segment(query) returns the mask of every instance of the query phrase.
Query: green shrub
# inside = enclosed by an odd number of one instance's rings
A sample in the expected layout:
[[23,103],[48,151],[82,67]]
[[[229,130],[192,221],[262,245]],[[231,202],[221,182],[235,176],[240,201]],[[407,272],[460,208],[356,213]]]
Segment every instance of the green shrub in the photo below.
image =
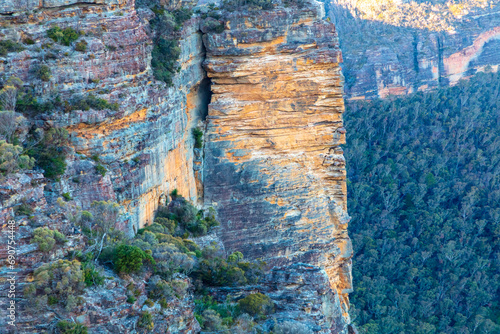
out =
[[150,226],[159,225],[163,227],[163,231],[160,231],[160,229],[156,228],[156,230],[150,229],[152,232],[159,233],[167,233],[172,234],[174,233],[177,226],[176,220],[172,220],[167,218],[157,217],[159,218],[155,218],[154,222],[156,223]]
[[128,295],[127,302],[127,303],[132,304],[134,304],[135,303],[137,299],[132,295],[130,295],[129,297]]
[[[195,316],[203,329],[214,331],[221,330],[223,326],[231,326],[233,322],[233,319],[241,315],[241,312],[237,306],[226,302],[224,303],[219,303],[210,296],[204,296],[203,298],[194,300],[195,308]],[[208,313],[207,310],[213,311]]]
[[21,216],[25,215],[28,216],[32,214],[33,213],[33,209],[26,203],[22,203],[14,209],[15,215],[17,216]]
[[35,160],[27,155],[22,154],[23,150],[22,147],[8,143],[4,140],[0,140],[0,173],[4,174],[8,174],[16,172],[21,169],[31,169],[34,165]]
[[24,50],[23,46],[11,40],[0,40],[0,56],[5,57],[8,53],[13,52],[19,52]]
[[301,323],[296,321],[285,321],[283,322],[278,324],[274,327],[273,332],[273,333],[278,334],[314,334],[314,332],[304,324]]
[[48,178],[56,179],[65,172],[66,166],[65,159],[69,136],[67,130],[60,128],[53,128],[45,133],[43,140],[27,152],[29,156],[34,157],[36,161],[36,166],[44,170],[44,175]]
[[195,274],[204,284],[214,286],[233,286],[244,285],[250,283],[257,283],[263,275],[264,262],[258,263],[244,261],[243,256],[239,251],[232,254],[226,259],[219,256],[219,250],[213,246],[203,248],[199,265]]
[[24,39],[23,42],[23,43],[27,45],[31,45],[35,44],[35,41],[31,38],[27,37],[29,38]]
[[59,260],[54,262],[48,263],[42,265],[34,271],[34,280],[33,284],[35,288],[30,287],[25,289],[27,295],[34,290],[36,292],[32,295],[47,296],[47,302],[59,304],[71,309],[75,303],[74,295],[82,292],[85,285],[81,268],[81,263],[76,260],[71,261],[65,260]]
[[274,312],[274,305],[270,298],[264,294],[258,293],[254,293],[256,294],[251,294],[242,299],[238,301],[238,305],[242,311],[254,316],[258,316],[267,315]]
[[157,215],[158,218],[167,218],[176,222],[177,227],[176,231],[176,235],[183,235],[186,233],[196,237],[206,235],[209,230],[214,227],[219,225],[219,222],[216,220],[214,215],[210,213],[204,217],[204,212],[195,208],[189,201],[179,196],[176,189],[171,193],[172,200],[167,208],[159,208]]
[[149,282],[149,290],[148,294],[149,298],[157,300],[165,299],[166,300],[170,298],[174,295],[174,291],[170,283],[162,279],[161,279],[157,276],[153,276],[151,280]]
[[224,9],[232,11],[233,10],[239,10],[242,8],[247,8],[250,10],[266,10],[273,9],[274,5],[272,0],[224,0],[223,3]]
[[100,110],[104,110],[108,109],[116,111],[119,109],[119,105],[116,103],[110,103],[106,100],[101,98],[96,97],[93,95],[88,95],[84,97],[80,97],[76,98],[69,102],[68,109],[69,111],[78,110],[84,110],[86,111],[91,109]]
[[63,30],[59,27],[58,26],[54,26],[47,31],[47,36],[53,40],[54,41],[61,44],[68,46],[73,42],[77,40],[80,37],[80,33],[69,27]]
[[102,177],[104,177],[107,171],[105,167],[103,165],[99,164],[95,166],[96,170],[99,174],[101,174]]
[[100,271],[98,271],[93,263],[89,262],[85,262],[83,263],[82,264],[82,268],[84,272],[84,281],[87,287],[94,286],[98,286],[104,284],[104,276],[102,276]]
[[203,132],[201,129],[197,128],[193,128],[192,132],[195,140],[195,148],[200,148],[200,150],[203,146]]
[[40,65],[35,69],[35,73],[37,77],[43,81],[48,82],[50,79],[52,75],[51,75],[52,73],[50,69],[47,65]]
[[35,115],[39,113],[47,113],[53,111],[54,109],[62,107],[62,103],[59,97],[54,98],[56,99],[51,100],[41,103],[34,97],[31,91],[19,93],[17,98],[15,110],[18,112]]
[[70,201],[72,198],[69,192],[65,192],[67,193],[63,193],[62,195],[65,201]]
[[163,38],[160,38],[154,46],[153,48],[151,66],[152,64],[153,73],[156,79],[165,82],[168,86],[172,86],[173,82],[172,83],[173,75],[178,71],[178,67],[176,65],[181,51],[177,40],[171,40]]
[[78,42],[75,46],[75,50],[81,52],[85,52],[87,49],[88,44],[87,43],[84,39],[83,41]]
[[143,312],[142,312],[139,319],[137,323],[137,326],[140,328],[144,328],[150,331],[154,329],[154,325],[152,317],[152,315],[147,311]]
[[139,247],[122,244],[118,246],[115,250],[114,257],[115,258],[114,263],[115,270],[119,273],[136,273],[140,271],[145,263],[148,263],[154,265],[156,264],[154,260],[151,255],[140,249]]
[[30,243],[37,243],[40,251],[46,253],[50,252],[54,247],[56,243],[63,244],[67,241],[63,234],[55,230],[51,230],[45,227],[40,227],[35,229],[33,233],[33,238]]
[[79,324],[65,320],[64,320],[57,322],[57,330],[62,334],[87,334],[88,332],[87,327],[81,324]]
[[203,32],[212,33],[222,33],[225,29],[225,25],[217,19],[215,18],[210,17],[206,19],[201,23],[201,29]]

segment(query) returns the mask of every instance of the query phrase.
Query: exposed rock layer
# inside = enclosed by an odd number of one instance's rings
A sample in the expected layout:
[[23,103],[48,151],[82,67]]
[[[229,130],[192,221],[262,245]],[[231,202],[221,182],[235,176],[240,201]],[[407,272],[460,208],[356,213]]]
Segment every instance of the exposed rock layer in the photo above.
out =
[[[195,159],[191,130],[200,117],[201,93],[198,89],[205,74],[201,66],[204,55],[197,19],[192,19],[186,23],[181,35],[182,40],[180,61],[181,71],[170,88],[154,79],[150,66],[152,41],[148,33],[148,20],[153,13],[142,10],[138,16],[132,0],[119,6],[89,6],[84,4],[4,17],[3,22],[12,26],[0,29],[0,36],[19,42],[28,38],[34,39],[35,45],[25,45],[25,51],[9,54],[0,67],[5,78],[14,75],[22,79],[27,87],[33,87],[35,94],[45,100],[58,96],[63,100],[70,100],[76,96],[92,94],[119,104],[119,110],[55,112],[37,117],[39,126],[59,126],[68,129],[74,150],[79,153],[69,157],[69,167],[60,185],[55,185],[54,194],[68,192],[84,210],[95,200],[115,200],[125,208],[127,223],[126,228],[129,234],[151,221],[160,200],[176,187],[184,197],[197,201],[199,184],[193,169]],[[47,37],[46,32],[51,26],[68,27],[85,33],[78,41],[87,41],[87,51],[76,52],[73,46],[59,45]],[[50,67],[52,76],[47,83],[38,79],[32,73],[40,63]],[[108,171],[103,178],[95,170],[95,163],[89,158],[97,154]],[[76,175],[81,182],[71,182]],[[52,47],[41,46],[49,42]]]
[[419,91],[425,91],[442,86],[450,85],[479,71],[498,71],[500,64],[500,4],[496,1],[486,1],[466,0],[457,5],[452,2],[441,5],[431,5],[430,1],[405,3],[404,5],[392,3],[393,9],[385,9],[385,2],[342,0],[325,0],[329,16],[338,28],[345,61],[343,68],[346,78],[346,94],[353,99],[362,99],[404,94]]
[[347,318],[347,294],[351,288],[350,267],[351,247],[347,232],[345,163],[340,146],[345,140],[341,117],[344,109],[342,94],[341,56],[334,25],[320,19],[322,14],[321,7],[305,9],[279,9],[261,12],[257,15],[248,13],[234,13],[226,17],[226,32],[204,36],[207,52],[206,69],[212,81],[212,99],[207,120],[204,181],[205,205],[216,207],[222,226],[220,233],[226,249],[242,251],[248,257],[265,259],[269,266],[303,262],[325,268],[332,288],[341,300],[343,310],[336,310]]

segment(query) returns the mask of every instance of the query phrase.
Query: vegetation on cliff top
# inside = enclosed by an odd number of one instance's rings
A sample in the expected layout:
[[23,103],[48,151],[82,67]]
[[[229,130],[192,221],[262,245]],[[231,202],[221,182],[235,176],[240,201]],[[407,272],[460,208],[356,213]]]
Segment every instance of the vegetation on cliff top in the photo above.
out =
[[386,101],[361,102],[349,104],[344,118],[348,132],[346,153],[348,175],[349,212],[352,217],[350,232],[354,247],[353,271],[355,291],[350,297],[352,305],[351,316],[362,333],[500,333],[500,135],[500,74],[480,73],[469,81],[461,81],[457,86],[430,93],[419,93]]

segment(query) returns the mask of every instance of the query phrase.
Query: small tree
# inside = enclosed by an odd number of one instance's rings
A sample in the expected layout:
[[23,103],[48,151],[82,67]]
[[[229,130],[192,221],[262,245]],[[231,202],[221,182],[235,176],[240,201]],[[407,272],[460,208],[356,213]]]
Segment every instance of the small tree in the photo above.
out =
[[15,110],[18,92],[23,86],[23,82],[19,78],[15,77],[10,77],[4,86],[0,91],[0,107],[4,110],[11,111]]
[[29,169],[33,167],[34,163],[34,159],[26,155],[22,155],[22,148],[19,146],[10,144],[3,140],[0,140],[0,173],[9,174],[17,171],[20,169]]
[[94,201],[91,205],[90,211],[97,226],[101,233],[108,233],[115,225],[119,216],[119,210],[120,208],[118,204],[110,200],[108,201]]

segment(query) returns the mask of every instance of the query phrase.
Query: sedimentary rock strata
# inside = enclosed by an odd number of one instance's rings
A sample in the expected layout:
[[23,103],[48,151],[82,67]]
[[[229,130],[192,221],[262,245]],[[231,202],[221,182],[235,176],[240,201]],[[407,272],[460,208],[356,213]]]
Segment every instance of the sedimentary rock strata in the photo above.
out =
[[343,67],[346,78],[346,94],[348,98],[357,99],[385,98],[390,95],[406,94],[418,91],[425,91],[439,87],[456,84],[458,80],[465,78],[479,71],[498,71],[500,63],[500,44],[499,40],[500,18],[500,3],[492,0],[484,1],[468,0],[457,3],[449,2],[438,4],[428,1],[395,3],[397,2],[378,1],[326,0],[328,15],[338,28],[345,61]]
[[212,81],[212,99],[207,120],[204,181],[205,205],[216,207],[222,226],[220,233],[226,249],[242,251],[246,256],[264,259],[271,266],[302,262],[313,264],[325,269],[332,287],[341,299],[346,317],[347,293],[351,290],[350,273],[351,246],[347,233],[345,163],[340,146],[345,140],[342,118],[344,108],[342,96],[342,78],[339,65],[342,59],[334,26],[321,19],[321,6],[301,9],[283,9],[261,12],[257,15],[234,13],[226,17],[226,31],[219,34],[207,34],[204,39],[207,50],[206,69]]

